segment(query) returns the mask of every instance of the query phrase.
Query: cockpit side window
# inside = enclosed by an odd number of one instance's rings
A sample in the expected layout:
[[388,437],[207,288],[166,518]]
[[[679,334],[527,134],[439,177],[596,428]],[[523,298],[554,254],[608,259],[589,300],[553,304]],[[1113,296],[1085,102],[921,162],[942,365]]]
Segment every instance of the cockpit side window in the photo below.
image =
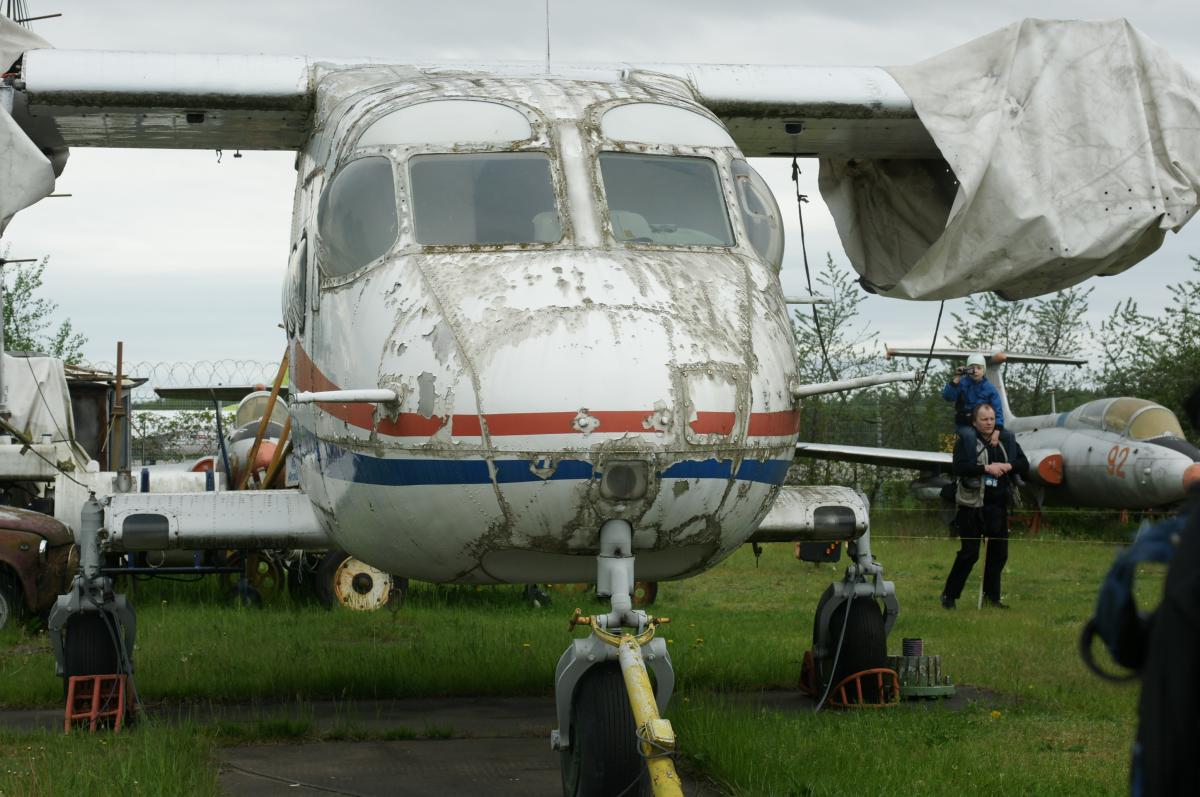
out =
[[318,231],[320,246],[320,269],[327,276],[342,276],[364,266],[385,254],[396,240],[398,227],[394,178],[391,162],[386,157],[372,156],[351,161],[342,167],[322,193],[318,209]]
[[546,244],[561,241],[562,230],[557,208],[549,158],[543,152],[511,152],[417,155],[409,160],[410,193],[416,239],[419,244],[441,246],[468,245]]
[[683,246],[733,246],[733,237],[717,167],[708,158],[604,152],[598,157],[614,238],[622,242]]
[[732,167],[741,207],[742,219],[751,244],[761,258],[777,270],[781,268],[784,248],[783,226],[778,206],[769,188],[761,176],[744,160],[733,160]]

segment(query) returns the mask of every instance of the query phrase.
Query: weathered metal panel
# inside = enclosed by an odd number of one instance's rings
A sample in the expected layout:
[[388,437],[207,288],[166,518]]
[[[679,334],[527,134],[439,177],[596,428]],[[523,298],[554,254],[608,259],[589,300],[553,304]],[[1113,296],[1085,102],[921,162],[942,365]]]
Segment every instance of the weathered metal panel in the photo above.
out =
[[[203,549],[326,549],[333,546],[324,528],[318,520],[307,496],[297,491],[252,491],[175,494],[113,494],[105,508],[105,526],[112,551],[128,550],[131,541],[124,531],[126,520],[135,515],[160,515],[166,519],[167,531],[166,540],[168,548]],[[155,535],[152,548],[162,548],[160,535]]]

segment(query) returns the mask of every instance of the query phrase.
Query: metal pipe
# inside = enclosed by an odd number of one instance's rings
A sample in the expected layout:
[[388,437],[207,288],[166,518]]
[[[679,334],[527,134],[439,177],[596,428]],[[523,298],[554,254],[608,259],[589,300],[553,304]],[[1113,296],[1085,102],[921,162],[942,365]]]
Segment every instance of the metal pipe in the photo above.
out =
[[632,635],[623,634],[618,650],[618,657],[633,715],[641,753],[646,763],[655,797],[682,797],[681,783],[674,766],[675,735],[670,721],[659,716],[655,698],[638,642]]
[[254,464],[270,421],[288,365],[288,355],[286,351],[278,369],[271,392],[257,431],[254,442],[247,456],[245,470],[238,477],[235,489],[240,490],[245,488],[251,475],[254,471]]
[[397,400],[397,395],[395,391],[388,389],[351,389],[345,390],[306,392],[300,392],[291,396],[290,401],[295,404],[302,404],[323,402],[330,403],[380,403],[393,402]]
[[829,382],[801,385],[793,389],[793,394],[796,398],[865,388],[893,382],[910,381],[915,381],[919,372],[911,371],[899,373],[881,374],[851,379]]
[[5,344],[3,322],[2,318],[3,314],[5,286],[3,268],[6,261],[0,258],[0,420],[7,420],[11,415],[7,407],[7,397],[6,384],[4,380],[4,370]]
[[117,349],[116,374],[114,392],[114,404],[112,414],[111,434],[113,438],[113,444],[110,448],[110,459],[115,456],[115,463],[111,463],[112,469],[117,471],[116,487],[119,492],[130,492],[133,487],[127,460],[127,452],[124,444],[125,426],[122,421],[125,415],[125,411],[123,391],[123,342],[118,340]]
[[291,422],[290,415],[284,423],[280,436],[276,444],[275,452],[261,487],[265,489],[269,489],[279,474],[291,449],[289,438]]

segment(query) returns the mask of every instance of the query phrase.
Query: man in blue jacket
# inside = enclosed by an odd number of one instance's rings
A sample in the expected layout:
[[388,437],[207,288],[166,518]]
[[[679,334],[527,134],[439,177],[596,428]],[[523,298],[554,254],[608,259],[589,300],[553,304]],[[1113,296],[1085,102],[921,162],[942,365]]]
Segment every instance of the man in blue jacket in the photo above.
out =
[[995,429],[989,442],[992,446],[998,442],[1005,423],[1001,398],[997,389],[985,376],[985,358],[979,354],[973,354],[968,358],[966,366],[945,385],[941,393],[943,400],[955,402],[955,424],[959,439],[968,447],[975,437],[972,421],[972,414],[975,408],[982,404],[989,404],[995,412]]

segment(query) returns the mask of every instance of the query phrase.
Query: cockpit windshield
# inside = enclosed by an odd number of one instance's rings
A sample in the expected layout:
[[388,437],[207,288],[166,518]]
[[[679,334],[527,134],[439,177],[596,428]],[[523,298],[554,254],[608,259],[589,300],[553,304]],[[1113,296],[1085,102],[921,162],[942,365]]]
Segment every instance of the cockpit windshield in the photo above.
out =
[[555,243],[562,235],[548,156],[540,152],[507,152],[422,155],[414,156],[409,163],[411,204],[417,242],[424,245],[487,245]]
[[599,161],[614,237],[624,242],[684,246],[733,246],[733,237],[716,164],[707,158],[605,152],[600,154]]
[[1168,436],[1184,439],[1184,434],[1177,418],[1170,410],[1154,402],[1139,398],[1121,397],[1090,402],[1080,407],[1072,414],[1077,416],[1079,426],[1101,429],[1137,440],[1148,440]]

